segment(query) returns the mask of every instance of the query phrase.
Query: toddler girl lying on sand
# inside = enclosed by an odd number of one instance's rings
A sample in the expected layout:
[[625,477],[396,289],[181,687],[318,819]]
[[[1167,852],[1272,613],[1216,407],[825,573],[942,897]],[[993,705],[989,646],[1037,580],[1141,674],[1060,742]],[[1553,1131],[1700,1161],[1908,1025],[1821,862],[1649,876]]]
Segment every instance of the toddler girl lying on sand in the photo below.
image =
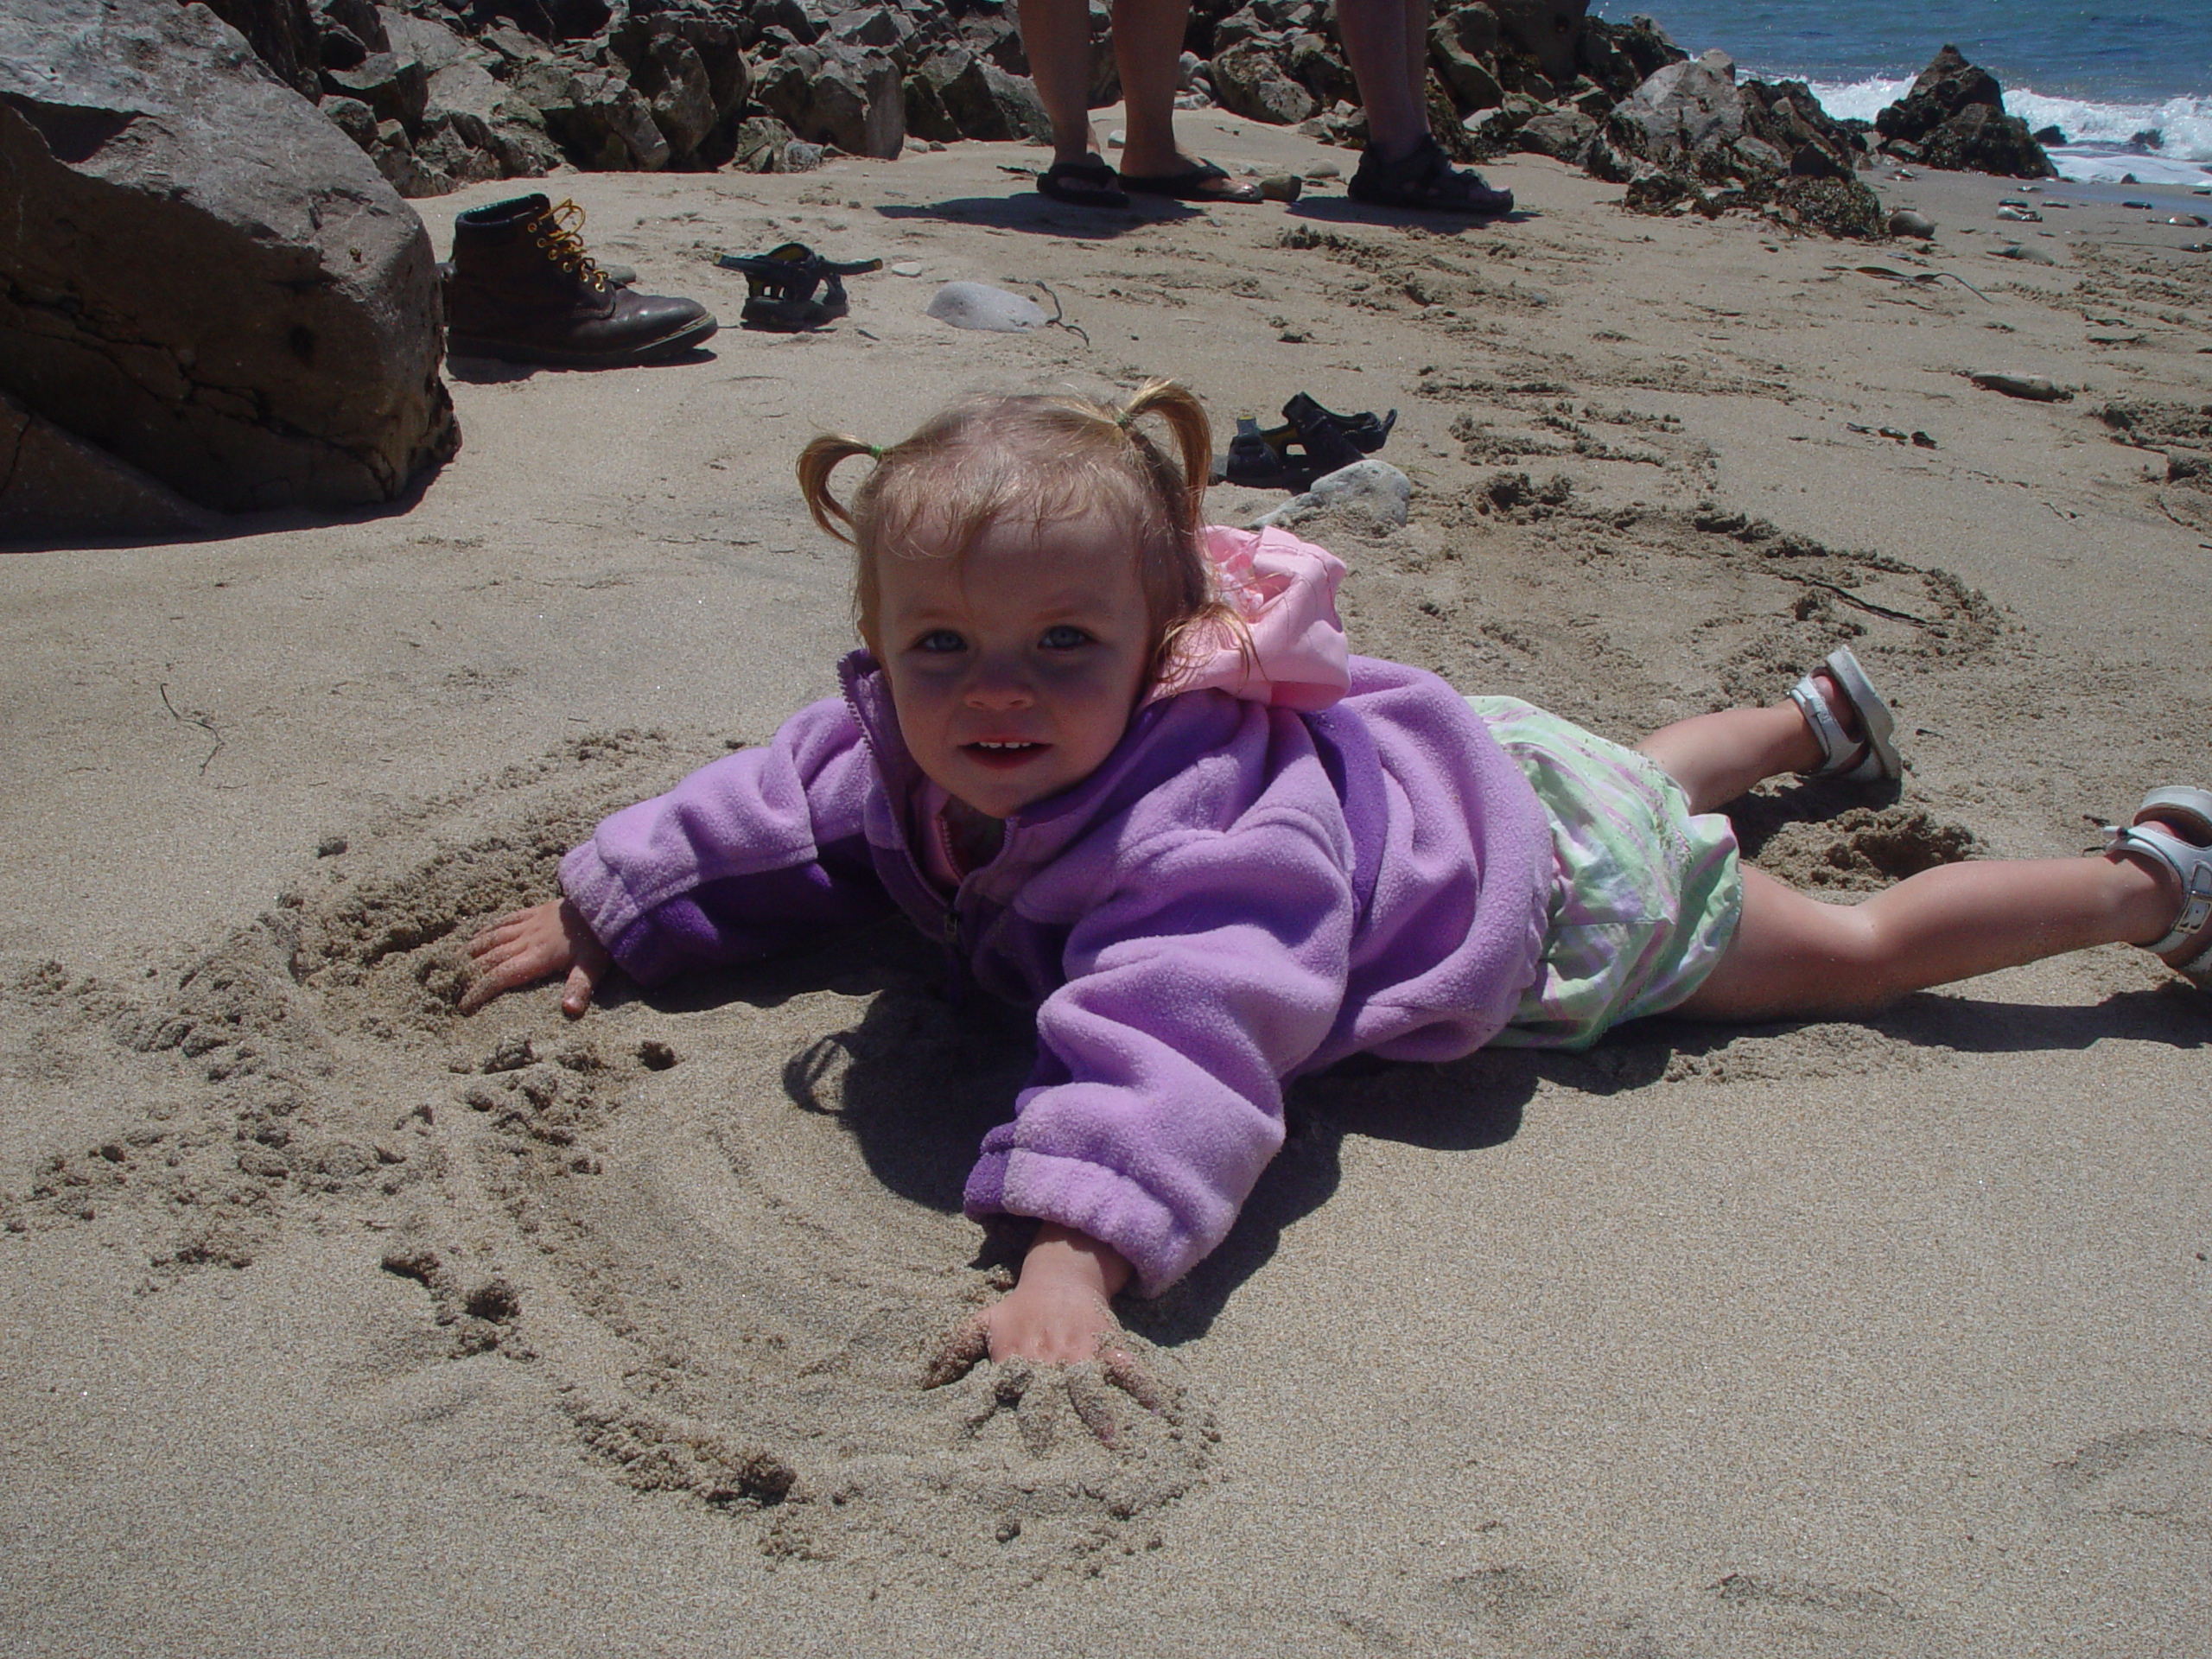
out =
[[[965,1357],[1126,1363],[1109,1300],[1129,1282],[1156,1294],[1217,1245],[1281,1140],[1284,1084],[1363,1051],[1396,1059],[1450,1059],[1491,1043],[1584,1046],[1617,1022],[1654,1013],[1729,1020],[1868,1009],[1918,988],[2111,941],[2142,944],[2202,984],[2212,964],[2212,791],[2157,790],[2100,857],[1941,866],[1851,906],[1819,903],[1740,863],[1729,822],[1713,810],[1774,774],[1897,777],[1890,712],[1843,650],[1772,706],[1694,716],[1625,749],[1510,698],[1468,698],[1419,669],[1348,655],[1333,606],[1342,564],[1284,532],[1205,528],[1200,512],[1211,434],[1192,393],[1154,381],[1118,410],[1067,396],[964,402],[887,451],[842,436],[810,443],[798,473],[816,520],[855,548],[855,608],[865,647],[842,664],[843,694],[798,711],[766,747],[716,760],[664,795],[613,814],[562,863],[563,899],[505,917],[476,937],[467,1008],[548,975],[567,975],[563,1008],[581,1016],[613,963],[649,986],[688,969],[752,958],[898,909],[945,942],[985,989],[1036,1010],[1039,1060],[1010,1121],[988,1135],[966,1188],[967,1211],[1038,1222],[1015,1287],[975,1323]],[[866,457],[874,467],[846,506],[830,490],[837,467]]]

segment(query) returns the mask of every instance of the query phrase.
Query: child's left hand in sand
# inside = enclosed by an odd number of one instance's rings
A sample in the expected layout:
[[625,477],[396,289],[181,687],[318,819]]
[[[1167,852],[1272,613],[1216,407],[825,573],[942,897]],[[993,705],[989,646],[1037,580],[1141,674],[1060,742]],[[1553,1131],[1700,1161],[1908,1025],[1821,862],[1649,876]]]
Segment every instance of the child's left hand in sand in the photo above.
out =
[[474,935],[468,944],[474,974],[458,1007],[467,1014],[500,995],[556,974],[567,973],[561,1007],[570,1019],[579,1018],[588,1010],[598,987],[612,966],[612,958],[572,903],[564,898],[507,914]]
[[[953,1332],[931,1365],[925,1386],[935,1388],[957,1380],[987,1357],[997,1364],[1022,1360],[1061,1365],[1096,1362],[1103,1378],[1148,1410],[1160,1410],[1161,1395],[1126,1345],[1109,1300],[1131,1276],[1130,1266],[1116,1252],[1080,1233],[1049,1224],[1041,1226],[1025,1261],[1016,1288],[995,1306],[978,1312]],[[1103,1442],[1113,1445],[1119,1429],[1101,1399],[1077,1399],[1077,1413]]]

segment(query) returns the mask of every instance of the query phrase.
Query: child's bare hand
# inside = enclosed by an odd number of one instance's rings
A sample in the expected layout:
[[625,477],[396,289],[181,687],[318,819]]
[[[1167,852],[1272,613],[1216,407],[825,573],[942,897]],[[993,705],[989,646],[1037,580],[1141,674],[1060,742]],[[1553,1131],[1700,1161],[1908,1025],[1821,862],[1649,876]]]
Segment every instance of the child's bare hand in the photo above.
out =
[[1013,1375],[1035,1363],[1083,1367],[1065,1379],[1071,1403],[1097,1440],[1109,1446],[1117,1443],[1120,1429],[1101,1382],[1110,1383],[1148,1410],[1160,1411],[1163,1397],[1129,1350],[1108,1300],[1129,1275],[1127,1264],[1116,1253],[1082,1236],[1051,1225],[1041,1229],[1014,1290],[995,1306],[976,1312],[950,1335],[930,1366],[924,1386],[935,1388],[957,1381],[987,1357]]
[[504,993],[559,973],[568,974],[561,1006],[569,1018],[580,1018],[588,1008],[598,987],[612,966],[612,958],[569,900],[563,899],[512,912],[477,933],[468,943],[474,976],[458,1006],[463,1014],[468,1014]]

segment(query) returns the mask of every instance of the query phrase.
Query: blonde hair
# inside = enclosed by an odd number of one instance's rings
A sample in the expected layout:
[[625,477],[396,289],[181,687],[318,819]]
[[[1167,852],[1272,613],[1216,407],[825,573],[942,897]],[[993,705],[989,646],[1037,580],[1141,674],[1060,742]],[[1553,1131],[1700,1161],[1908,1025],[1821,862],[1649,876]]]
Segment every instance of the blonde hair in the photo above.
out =
[[[977,396],[956,403],[897,445],[882,449],[847,435],[822,435],[809,443],[798,461],[798,482],[811,515],[823,530],[855,548],[854,612],[861,636],[878,654],[879,560],[886,556],[961,556],[986,527],[1019,514],[1040,525],[1106,511],[1122,517],[1130,531],[1152,637],[1150,679],[1167,677],[1188,640],[1213,637],[1213,623],[1242,638],[1242,622],[1216,591],[1199,541],[1203,499],[1211,454],[1211,424],[1196,395],[1177,382],[1154,378],[1118,407],[1072,393]],[[832,493],[829,480],[838,465],[861,455],[876,462],[846,505]],[[1137,424],[1155,416],[1166,429],[1165,447]]]

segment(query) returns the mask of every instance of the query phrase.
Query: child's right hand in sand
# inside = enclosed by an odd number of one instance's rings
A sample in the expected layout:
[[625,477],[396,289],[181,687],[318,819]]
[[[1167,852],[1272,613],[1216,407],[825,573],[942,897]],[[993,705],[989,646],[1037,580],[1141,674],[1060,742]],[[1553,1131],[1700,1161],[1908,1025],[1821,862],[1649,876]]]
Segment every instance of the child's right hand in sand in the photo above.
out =
[[597,988],[612,965],[611,957],[571,902],[564,898],[507,914],[477,933],[468,942],[474,976],[458,1006],[466,1015],[503,993],[560,973],[568,974],[561,1006],[569,1018],[580,1018],[589,1007]]

